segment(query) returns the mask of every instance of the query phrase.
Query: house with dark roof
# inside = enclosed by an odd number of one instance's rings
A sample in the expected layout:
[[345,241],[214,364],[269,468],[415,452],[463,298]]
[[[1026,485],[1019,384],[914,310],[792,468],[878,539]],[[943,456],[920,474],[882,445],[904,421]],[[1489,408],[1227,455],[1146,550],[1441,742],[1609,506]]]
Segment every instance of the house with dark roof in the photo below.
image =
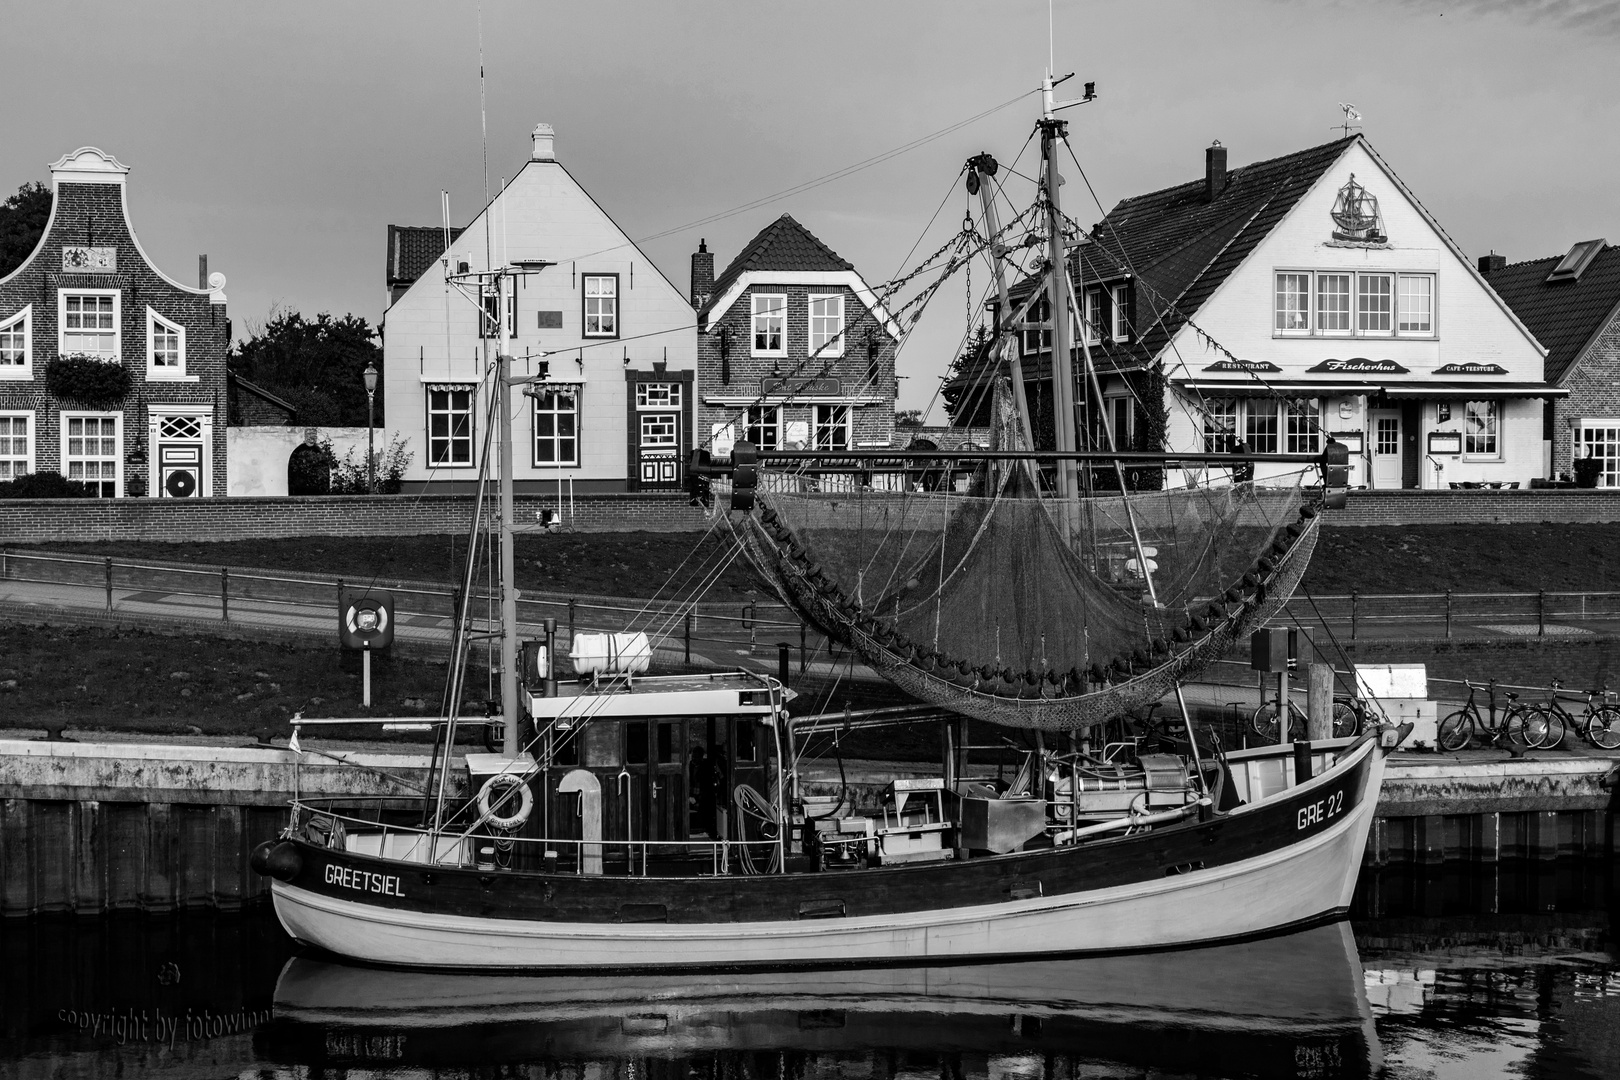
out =
[[[1095,446],[1099,414],[1108,416],[1121,444],[1144,449],[1221,452],[1240,442],[1257,452],[1316,453],[1329,434],[1352,446],[1352,484],[1382,488],[1443,488],[1466,484],[1523,484],[1542,474],[1542,400],[1563,392],[1542,382],[1542,346],[1362,134],[1232,169],[1219,142],[1206,149],[1203,177],[1120,202],[1071,249],[1070,276],[1077,299],[1075,369],[1089,362],[1099,376],[1104,402],[1088,401],[1084,420]],[[1025,313],[1019,334],[1031,412],[1050,415],[1050,313],[1043,303],[1021,304],[1039,284],[1027,281],[1010,298]],[[945,390],[959,420],[984,421],[963,407],[981,399],[970,363]]]
[[[695,315],[689,302],[557,159],[553,127],[541,123],[532,134],[532,157],[464,229],[450,229],[448,250],[443,227],[388,226],[385,279],[390,301],[382,321],[384,349],[384,414],[413,457],[405,478],[407,490],[466,491],[475,483],[490,394],[489,373],[496,348],[510,349],[516,375],[541,377],[526,385],[513,431],[518,443],[513,486],[520,492],[612,492],[680,489],[686,452],[693,446],[692,382],[696,348]],[[489,285],[481,296],[445,279],[454,275],[489,271],[520,263],[528,267],[501,299]]]
[[698,319],[697,423],[702,443],[725,452],[743,438],[765,448],[859,449],[889,447],[894,434],[895,356],[900,327],[853,265],[785,213],[752,238],[715,278],[714,257],[703,241],[692,257],[691,301]]
[[1595,457],[1598,486],[1620,488],[1620,249],[1600,238],[1576,243],[1563,255],[1511,264],[1494,254],[1480,258],[1478,267],[1489,283],[1547,349],[1544,380],[1568,395],[1551,400],[1545,415],[1551,476],[1574,475],[1576,460]]

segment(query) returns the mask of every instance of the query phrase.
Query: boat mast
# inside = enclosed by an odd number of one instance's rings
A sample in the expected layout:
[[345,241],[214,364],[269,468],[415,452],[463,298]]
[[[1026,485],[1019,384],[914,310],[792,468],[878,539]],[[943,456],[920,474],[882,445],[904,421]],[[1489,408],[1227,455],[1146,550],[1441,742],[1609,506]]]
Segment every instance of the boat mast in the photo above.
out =
[[[1056,451],[1067,452],[1075,451],[1076,415],[1068,320],[1070,282],[1068,278],[1059,191],[1056,148],[1066,131],[1066,122],[1056,118],[1053,91],[1056,84],[1049,69],[1042,82],[1043,116],[1039,122],[1046,192],[1049,244],[1049,312],[1052,319],[1052,342],[1051,354]],[[1056,464],[1058,494],[1066,533],[1078,496],[1076,462],[1071,458],[1059,458]]]
[[[968,162],[971,175],[977,182],[987,231],[989,235],[986,252],[997,287],[999,303],[999,316],[996,321],[994,351],[1004,356],[1009,373],[1014,404],[1018,417],[1023,449],[1034,449],[1031,419],[1029,411],[1019,350],[1012,342],[1012,332],[1002,323],[1009,323],[1014,313],[1000,258],[1006,247],[1000,240],[1000,228],[994,200],[992,178],[997,169],[994,158],[987,153],[981,153]],[[1000,363],[991,366],[990,377],[994,379]]]
[[515,582],[513,460],[512,431],[511,322],[507,308],[507,281],[516,282],[515,277],[504,270],[495,276],[500,324],[500,347],[496,358],[495,387],[498,400],[499,501],[501,614],[502,630],[500,641],[500,697],[504,727],[504,754],[514,758],[520,756],[519,733],[520,707],[517,662],[517,594]]

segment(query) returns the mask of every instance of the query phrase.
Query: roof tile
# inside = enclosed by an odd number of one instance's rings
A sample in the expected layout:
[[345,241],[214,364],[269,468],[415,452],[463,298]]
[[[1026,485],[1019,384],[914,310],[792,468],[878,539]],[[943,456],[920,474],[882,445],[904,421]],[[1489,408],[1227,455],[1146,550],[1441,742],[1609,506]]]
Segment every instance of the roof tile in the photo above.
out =
[[1560,255],[1508,265],[1485,275],[1488,283],[1548,350],[1543,377],[1548,384],[1560,383],[1591,338],[1600,331],[1620,303],[1620,246],[1606,245],[1576,280],[1548,282],[1547,277],[1565,256]]

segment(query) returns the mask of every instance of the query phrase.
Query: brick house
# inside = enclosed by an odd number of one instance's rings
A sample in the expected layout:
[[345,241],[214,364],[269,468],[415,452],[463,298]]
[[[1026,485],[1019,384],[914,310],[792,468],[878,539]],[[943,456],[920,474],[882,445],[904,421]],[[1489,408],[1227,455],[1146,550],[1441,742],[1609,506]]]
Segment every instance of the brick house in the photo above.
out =
[[[52,211],[40,243],[22,265],[0,281],[0,481],[35,472],[57,472],[90,485],[102,498],[150,494],[166,497],[208,496],[224,490],[226,471],[226,357],[230,336],[223,275],[216,272],[195,288],[166,276],[144,253],[127,216],[126,167],[99,149],[84,146],[51,165]],[[115,394],[86,362],[120,366],[128,377],[128,393]],[[63,369],[75,365],[91,374],[89,383],[66,377]],[[54,370],[60,395],[47,387]]]
[[692,304],[698,311],[697,429],[704,444],[724,450],[743,437],[767,448],[861,449],[889,447],[894,436],[895,357],[900,328],[856,269],[786,213],[753,237],[716,279],[713,256],[703,242],[692,258]]
[[1544,437],[1550,445],[1549,476],[1571,473],[1575,459],[1588,456],[1600,458],[1599,487],[1620,487],[1620,248],[1599,239],[1578,242],[1564,255],[1511,264],[1496,254],[1481,257],[1478,268],[1495,290],[1546,347],[1545,378],[1548,384],[1566,391],[1569,396],[1553,399],[1545,415]]

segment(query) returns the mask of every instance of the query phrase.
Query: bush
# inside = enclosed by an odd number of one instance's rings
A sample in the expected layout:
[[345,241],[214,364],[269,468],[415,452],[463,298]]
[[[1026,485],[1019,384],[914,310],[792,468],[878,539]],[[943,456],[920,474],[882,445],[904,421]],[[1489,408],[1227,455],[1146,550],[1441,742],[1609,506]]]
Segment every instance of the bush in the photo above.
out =
[[82,482],[69,480],[58,473],[49,471],[22,475],[9,482],[0,483],[0,498],[90,498],[95,494]]
[[90,354],[74,353],[60,356],[48,362],[45,371],[47,389],[57,398],[104,408],[114,406],[127,396],[132,386],[131,376],[121,362],[106,360]]
[[[365,459],[357,459],[357,448],[349,448],[341,459],[336,458],[329,438],[322,438],[321,447],[331,464],[330,494],[367,494],[369,474]],[[402,488],[402,475],[415,455],[405,449],[405,440],[396,434],[386,446],[372,451],[372,464],[376,479],[376,494],[398,494]]]

